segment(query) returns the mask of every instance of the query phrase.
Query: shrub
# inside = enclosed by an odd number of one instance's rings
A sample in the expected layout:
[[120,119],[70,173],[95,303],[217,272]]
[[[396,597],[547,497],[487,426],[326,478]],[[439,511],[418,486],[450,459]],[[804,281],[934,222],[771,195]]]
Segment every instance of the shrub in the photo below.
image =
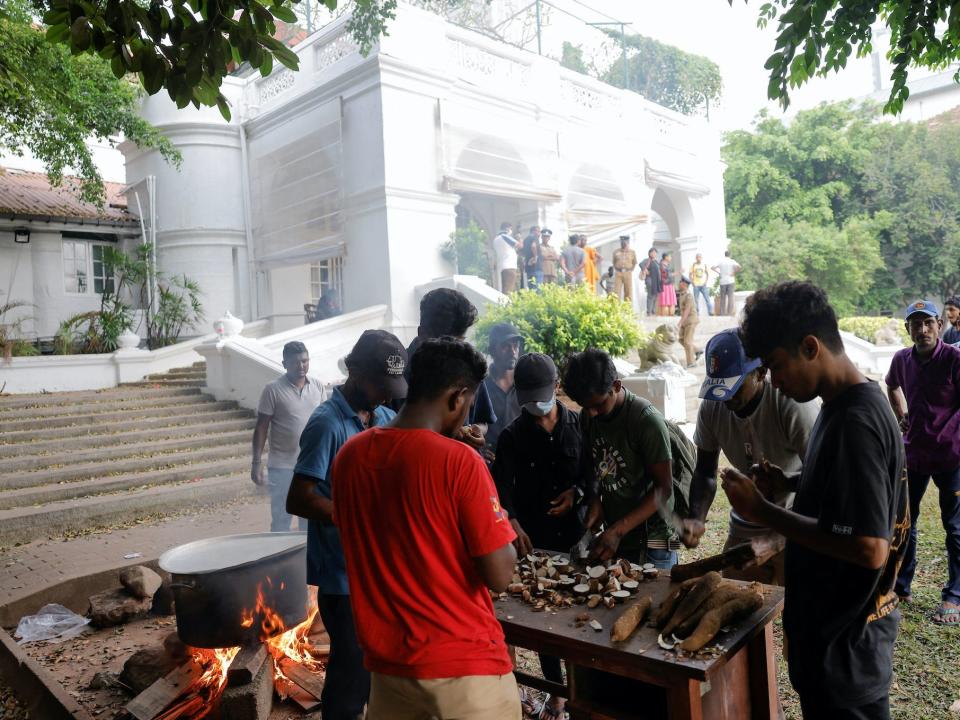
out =
[[[857,316],[839,318],[839,328],[871,343],[875,343],[876,333],[890,323],[893,318],[887,317]],[[902,323],[897,322],[898,334],[904,346],[913,344]]]
[[441,254],[444,259],[454,265],[458,274],[478,276],[490,283],[492,279],[491,263],[486,234],[475,222],[471,221],[467,227],[457,229],[450,235],[450,239],[441,246]]
[[573,289],[552,285],[544,285],[540,291],[520,290],[511,295],[508,302],[491,308],[476,326],[475,342],[478,349],[486,351],[490,327],[496,323],[509,322],[515,325],[525,338],[524,350],[549,354],[561,367],[567,355],[592,347],[604,350],[614,356],[624,356],[642,342],[643,335],[635,321],[631,305],[612,296],[598,297],[583,286]]
[[37,347],[29,340],[22,337],[23,329],[23,323],[31,317],[23,316],[12,318],[6,317],[21,308],[32,307],[32,305],[23,301],[13,301],[0,305],[0,351],[5,359],[16,356],[30,356],[39,354]]

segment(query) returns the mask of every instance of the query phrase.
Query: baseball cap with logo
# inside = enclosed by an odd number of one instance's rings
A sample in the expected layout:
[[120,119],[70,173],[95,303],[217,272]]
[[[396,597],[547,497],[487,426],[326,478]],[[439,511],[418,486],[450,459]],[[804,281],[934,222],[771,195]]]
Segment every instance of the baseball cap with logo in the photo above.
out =
[[558,374],[554,361],[547,355],[540,353],[529,353],[520,357],[514,370],[514,383],[516,391],[518,404],[522,406],[531,402],[546,402],[554,395]]
[[725,401],[733,397],[739,389],[745,377],[761,365],[761,360],[747,357],[736,329],[727,329],[713,336],[708,343],[705,351],[706,377],[701,386],[699,397],[706,400]]
[[380,380],[393,399],[404,399],[407,394],[407,382],[404,375],[408,359],[406,350],[401,342],[392,334],[383,330],[368,330],[363,332],[344,362],[346,366],[360,371],[371,380]]
[[491,351],[499,346],[503,343],[515,339],[522,339],[522,335],[517,327],[510,323],[497,323],[490,328],[488,346]]
[[905,319],[909,319],[913,314],[921,314],[933,317],[939,316],[939,310],[934,302],[927,300],[920,300],[906,307],[905,315]]

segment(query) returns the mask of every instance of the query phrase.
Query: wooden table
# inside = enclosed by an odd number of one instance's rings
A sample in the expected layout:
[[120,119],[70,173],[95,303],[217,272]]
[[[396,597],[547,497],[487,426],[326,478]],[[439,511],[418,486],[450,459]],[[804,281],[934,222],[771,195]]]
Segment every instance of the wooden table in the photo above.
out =
[[[782,608],[783,589],[764,585],[764,604],[759,610],[726,633],[721,633],[713,644],[723,651],[697,658],[681,658],[657,645],[657,630],[645,624],[625,643],[611,643],[609,630],[626,605],[588,610],[584,604],[556,611],[535,612],[515,597],[493,602],[509,644],[562,658],[568,667],[566,687],[517,671],[518,682],[567,698],[571,720],[646,720],[654,718],[706,720],[776,720],[779,710],[772,624]],[[654,612],[670,590],[669,576],[641,583],[637,597],[652,596]],[[585,625],[576,628],[575,617],[585,612],[604,626],[600,633]]]

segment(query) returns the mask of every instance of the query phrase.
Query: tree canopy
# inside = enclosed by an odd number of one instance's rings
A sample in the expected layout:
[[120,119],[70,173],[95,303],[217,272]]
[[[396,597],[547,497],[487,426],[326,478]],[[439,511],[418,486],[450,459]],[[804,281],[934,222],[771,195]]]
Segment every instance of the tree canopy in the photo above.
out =
[[[760,4],[758,24],[779,23],[775,51],[764,65],[770,72],[768,94],[771,99],[779,99],[785,108],[789,103],[789,92],[817,75],[824,76],[842,69],[852,55],[864,57],[873,50],[874,34],[880,22],[886,26],[889,36],[886,53],[893,66],[890,92],[884,111],[897,114],[910,93],[907,83],[911,65],[945,71],[960,59],[960,4],[952,0],[772,0]],[[953,76],[960,82],[959,72]]]
[[85,140],[92,136],[102,140],[120,134],[144,147],[156,147],[168,160],[179,162],[176,149],[137,113],[137,87],[129,82],[115,78],[106,63],[99,58],[83,55],[72,56],[65,46],[47,43],[41,30],[33,25],[31,9],[26,0],[3,0],[0,16],[0,148],[17,155],[25,147],[45,165],[52,182],[60,183],[66,169],[73,168],[81,178],[80,194],[86,200],[102,205],[104,194],[101,178]]
[[[676,47],[639,34],[627,34],[623,40],[627,48],[627,61],[628,71],[625,85],[622,61],[614,62],[602,77],[605,81],[634,91],[651,101],[685,114],[693,114],[703,109],[706,103],[719,101],[722,90],[722,79],[718,65],[706,57],[686,52]],[[607,34],[612,38],[620,40],[619,34],[608,30]]]
[[762,113],[752,132],[740,131],[727,134],[723,154],[727,167],[724,179],[731,252],[745,268],[741,277],[746,286],[757,287],[786,278],[809,279],[825,287],[841,312],[896,310],[912,298],[923,296],[945,297],[960,290],[960,127],[947,123],[932,127],[923,124],[878,122],[879,107],[836,104],[800,112],[789,126]]

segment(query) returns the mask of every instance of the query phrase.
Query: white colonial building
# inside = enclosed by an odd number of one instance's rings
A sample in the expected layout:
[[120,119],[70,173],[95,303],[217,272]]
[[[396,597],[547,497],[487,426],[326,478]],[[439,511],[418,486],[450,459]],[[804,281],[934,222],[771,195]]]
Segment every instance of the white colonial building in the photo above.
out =
[[386,305],[391,328],[415,328],[418,316],[416,287],[453,271],[439,251],[455,227],[472,219],[493,236],[501,221],[551,227],[555,245],[563,246],[568,232],[585,232],[608,262],[619,234],[631,234],[640,257],[652,241],[675,252],[674,267],[688,267],[696,251],[718,260],[726,246],[719,136],[702,120],[683,116],[560,66],[552,60],[499,43],[411,7],[402,5],[382,42],[363,58],[339,19],[296,46],[301,68],[294,73],[277,65],[270,76],[229,77],[223,90],[232,103],[233,119],[226,123],[216,109],[178,110],[163,94],[147,99],[142,113],[180,148],[184,162],[179,172],[156,153],[124,144],[131,210],[138,198],[147,233],[155,236],[160,270],[188,274],[203,286],[211,318],[228,309],[244,319],[268,318],[274,331],[303,323],[303,306],[328,288],[339,295],[346,313],[374,305]]

